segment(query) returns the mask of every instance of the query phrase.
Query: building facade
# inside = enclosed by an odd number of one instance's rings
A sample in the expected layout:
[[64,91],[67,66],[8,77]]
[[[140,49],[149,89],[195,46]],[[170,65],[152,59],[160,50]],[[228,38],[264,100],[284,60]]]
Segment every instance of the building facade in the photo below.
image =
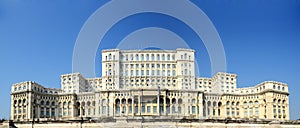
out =
[[237,88],[237,75],[228,73],[217,73],[211,78],[196,77],[195,72],[195,65],[194,50],[188,49],[164,50],[125,50],[111,49],[102,51],[102,77],[96,78],[85,78],[79,73],[65,74],[61,76],[61,89],[49,88],[44,87],[35,82],[29,81],[13,84],[11,92],[11,119],[15,121],[31,121],[34,119],[57,120],[75,120],[84,117],[98,118],[113,117],[135,117],[146,116],[170,118],[175,117],[186,117],[198,119],[254,119],[289,120],[289,94],[287,84],[273,81],[267,81],[252,87],[242,88]]

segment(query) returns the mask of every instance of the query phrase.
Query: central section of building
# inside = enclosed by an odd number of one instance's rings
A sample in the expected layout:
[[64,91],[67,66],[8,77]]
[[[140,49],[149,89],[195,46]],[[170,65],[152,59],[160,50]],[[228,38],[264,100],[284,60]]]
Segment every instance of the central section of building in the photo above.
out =
[[99,118],[108,117],[117,117],[121,116],[128,117],[144,116],[175,117],[186,117],[200,119],[215,118],[226,119],[224,118],[241,119],[276,119],[289,120],[288,88],[287,84],[273,81],[267,81],[253,87],[241,88],[236,88],[236,75],[228,73],[217,73],[211,78],[195,77],[195,65],[194,50],[188,49],[164,50],[127,50],[123,51],[116,49],[102,50],[102,77],[96,78],[85,78],[79,73],[65,74],[61,76],[61,89],[46,88],[34,82],[23,82],[12,85],[12,95],[11,118],[14,120],[30,120],[37,119],[73,120],[83,117]]

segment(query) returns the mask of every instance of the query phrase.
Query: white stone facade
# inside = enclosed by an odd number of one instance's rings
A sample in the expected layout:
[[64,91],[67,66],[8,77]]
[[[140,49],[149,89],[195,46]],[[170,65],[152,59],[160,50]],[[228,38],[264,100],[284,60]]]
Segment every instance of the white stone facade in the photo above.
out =
[[100,118],[105,117],[133,117],[148,116],[169,118],[174,117],[187,117],[199,119],[212,119],[210,118],[223,119],[227,118],[236,119],[266,119],[289,120],[289,94],[287,84],[273,81],[267,81],[252,87],[244,88],[237,88],[237,75],[228,73],[217,73],[211,78],[206,78],[196,77],[195,72],[195,65],[194,50],[188,49],[164,50],[131,50],[123,51],[116,49],[102,50],[102,77],[98,78],[84,78],[80,73],[65,74],[61,76],[61,89],[46,88],[32,81],[23,82],[12,85],[11,98],[11,120],[28,121],[35,119],[52,120],[73,120],[82,117]]

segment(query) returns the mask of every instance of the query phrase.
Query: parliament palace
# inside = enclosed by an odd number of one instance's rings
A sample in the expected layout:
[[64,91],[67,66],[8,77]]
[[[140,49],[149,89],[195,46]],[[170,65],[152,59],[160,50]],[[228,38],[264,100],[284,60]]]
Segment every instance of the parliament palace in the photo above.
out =
[[195,61],[194,50],[190,49],[178,49],[174,50],[124,50],[114,49],[102,50],[102,76],[95,78],[86,78],[79,73],[65,74],[61,75],[61,88],[48,88],[32,81],[27,81],[13,84],[11,90],[11,120],[16,121],[50,120],[66,120],[70,121],[85,118],[95,119],[120,117],[127,118],[149,117],[154,118],[172,118],[177,117],[197,119],[218,119],[249,120],[253,119],[270,120],[289,120],[289,93],[287,84],[275,81],[266,81],[253,86],[242,88],[237,87],[237,74],[219,72],[210,78],[197,77],[195,74]]

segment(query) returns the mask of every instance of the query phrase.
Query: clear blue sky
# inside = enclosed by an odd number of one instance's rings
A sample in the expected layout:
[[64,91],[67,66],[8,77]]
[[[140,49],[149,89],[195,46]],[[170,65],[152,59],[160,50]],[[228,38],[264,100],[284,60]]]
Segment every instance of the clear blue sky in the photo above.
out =
[[[207,0],[205,1],[193,1],[198,7],[202,9],[214,24],[223,42],[226,54],[227,62],[227,71],[238,74],[238,87],[246,87],[255,85],[266,80],[272,80],[281,81],[289,84],[290,98],[290,109],[291,119],[296,119],[300,118],[300,111],[297,106],[300,106],[300,80],[299,76],[300,68],[300,1],[292,0],[269,1],[263,0],[248,0],[244,1],[236,0]],[[0,117],[9,118],[10,110],[10,88],[13,83],[29,80],[30,81],[35,81],[47,87],[51,87],[60,88],[60,75],[66,73],[72,73],[72,57],[74,45],[78,34],[81,28],[90,15],[97,9],[103,5],[107,1],[97,0],[46,0],[42,1],[38,0],[0,0],[0,7],[0,98]],[[150,26],[169,27],[180,34],[185,33],[190,34],[191,42],[187,42],[190,46],[197,50],[196,55],[198,63],[200,68],[201,76],[210,77],[210,72],[211,68],[208,55],[204,46],[193,42],[193,33],[180,23],[170,27],[168,23],[177,23],[176,20],[166,16],[157,14],[144,14],[130,17],[121,21],[108,32],[105,38],[99,47],[99,51],[103,48],[114,48],[120,39],[124,38],[126,32],[130,32],[135,28],[139,28],[143,26]],[[152,23],[142,20],[151,18]],[[96,67],[98,75],[101,69]],[[101,63],[97,59],[96,63]]]

